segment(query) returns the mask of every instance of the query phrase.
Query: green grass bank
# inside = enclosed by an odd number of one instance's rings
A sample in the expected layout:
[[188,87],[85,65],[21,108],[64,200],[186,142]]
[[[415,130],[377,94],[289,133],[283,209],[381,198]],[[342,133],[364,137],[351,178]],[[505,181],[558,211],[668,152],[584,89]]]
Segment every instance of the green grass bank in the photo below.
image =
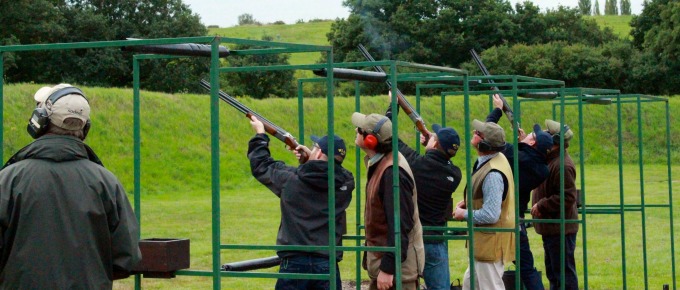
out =
[[[141,91],[141,191],[142,237],[191,238],[191,268],[197,270],[209,270],[211,263],[210,105],[208,95],[180,94],[175,95]],[[251,244],[270,245],[274,243],[280,216],[277,198],[251,177],[246,156],[247,142],[253,134],[247,119],[231,107],[220,102],[220,135],[221,243],[226,244]],[[638,143],[636,106],[628,104],[623,107],[624,179],[625,200],[627,204],[639,204],[643,197],[648,204],[668,202],[668,180],[665,165],[665,108],[662,103],[646,103],[643,109],[643,171],[637,166]],[[582,155],[586,161],[584,186],[578,176],[579,187],[586,188],[588,204],[617,204],[619,181],[616,142],[616,106],[588,106],[584,111],[582,131],[576,124],[577,111],[575,107],[566,108],[566,119],[578,136],[571,143],[578,144],[579,133],[583,131],[584,153],[574,145],[570,150],[575,161]],[[101,157],[105,165],[119,177],[130,195],[133,191],[132,89],[81,87],[91,101],[93,126],[87,141]],[[591,289],[621,289],[620,230],[620,215],[589,215],[587,232],[589,285]],[[24,129],[34,105],[32,97],[40,84],[13,84],[4,86],[4,135],[3,160],[32,140]],[[668,209],[647,210],[646,230],[651,289],[660,289],[661,285],[671,283],[670,272]],[[633,290],[642,287],[642,230],[639,211],[625,214],[628,287]],[[297,136],[298,132],[297,99],[275,99],[261,100],[238,98],[241,102]],[[334,101],[335,131],[347,141],[349,153],[345,165],[356,173],[355,161],[354,130],[349,118],[355,107],[355,98],[335,97]],[[305,144],[310,144],[309,134],[324,134],[327,130],[327,99],[310,97],[304,99]],[[211,278],[181,276],[173,280],[144,279],[144,289],[210,289]],[[445,123],[464,134],[464,98],[455,96],[446,98]],[[535,122],[542,124],[544,119],[552,113],[552,105],[540,103],[523,103],[522,108],[522,124],[527,128]],[[222,278],[223,289],[272,289],[275,279]],[[449,245],[451,273],[454,280],[462,275],[466,268],[467,254],[463,242],[453,241]],[[440,97],[425,97],[421,99],[422,115],[429,124],[442,122]],[[236,261],[274,255],[269,251],[221,251],[222,262]],[[384,112],[388,102],[387,96],[361,97],[361,112]],[[473,96],[470,105],[470,117],[483,119],[488,111],[488,96]],[[344,280],[354,280],[355,253],[347,253],[341,265],[341,273]],[[401,137],[413,144],[415,132],[408,118],[401,113],[399,120]],[[294,156],[284,149],[281,142],[272,140],[273,157],[295,164]],[[671,126],[672,164],[678,162],[679,126]],[[540,238],[531,231],[530,238],[540,270],[543,262]],[[577,261],[580,276],[584,276],[582,230],[577,243]],[[350,234],[355,234],[356,197],[348,212]],[[671,122],[675,125],[679,98],[670,98]],[[465,169],[465,143],[459,154],[453,161]],[[131,278],[116,283],[116,289],[131,289],[133,284]],[[674,165],[672,183],[677,186],[680,167]],[[680,203],[676,197],[674,204],[676,222],[680,217],[677,210]],[[508,121],[503,118],[500,125],[509,129]],[[464,185],[453,196],[460,197]],[[361,167],[362,181],[366,171]],[[642,174],[646,182],[639,182]],[[415,105],[412,95],[408,100]]]

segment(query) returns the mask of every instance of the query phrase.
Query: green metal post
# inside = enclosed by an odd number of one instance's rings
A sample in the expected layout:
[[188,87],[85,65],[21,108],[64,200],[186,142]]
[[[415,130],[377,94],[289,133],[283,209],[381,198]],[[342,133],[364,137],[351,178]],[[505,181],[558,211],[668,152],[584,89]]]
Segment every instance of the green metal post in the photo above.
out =
[[[519,222],[519,181],[519,160],[518,153],[519,149],[518,142],[518,132],[519,126],[512,126],[513,130],[513,147],[514,145],[513,156],[514,160],[512,165],[514,174],[513,175],[514,189],[515,187],[514,198],[515,214],[514,221],[515,225],[514,229],[515,239],[515,255],[516,265],[521,265],[520,248],[520,236],[519,231],[520,227]],[[517,99],[517,76],[513,75],[512,82],[512,90],[513,112],[519,112],[519,103]],[[520,289],[521,277],[521,267],[515,267],[515,289]],[[516,118],[517,124],[520,124]]]
[[646,212],[645,208],[644,185],[644,178],[643,155],[643,147],[642,124],[642,117],[640,97],[639,94],[636,99],[637,101],[638,134],[639,167],[640,181],[641,212],[642,217],[641,221],[642,229],[643,257],[644,279],[645,289],[648,289],[648,275],[647,254],[647,250],[646,243],[647,245],[646,234]]
[[[328,205],[328,215],[329,231],[328,235],[329,247],[329,282],[331,290],[336,290],[337,286],[335,282],[338,274],[337,269],[335,266],[337,262],[335,237],[336,227],[335,222],[336,218],[335,203],[335,171],[335,159],[332,155],[328,159],[328,186],[329,190]],[[328,138],[333,138],[334,134],[334,110],[333,63],[333,54],[332,50],[327,53],[327,79],[326,83],[327,89],[327,118]],[[328,142],[328,152],[335,152],[335,142]]]
[[440,94],[441,115],[441,126],[444,127],[446,126],[446,109],[445,96],[444,94]]
[[[141,238],[141,158],[140,109],[140,80],[139,63],[137,58],[133,56],[133,140],[134,159],[133,163],[134,179],[134,207],[139,229],[138,238]],[[141,289],[141,275],[137,274],[135,277],[135,289]]]
[[212,253],[213,289],[216,290],[220,289],[221,285],[220,266],[221,268],[220,241],[220,199],[219,152],[219,87],[219,46],[220,42],[219,37],[215,37],[211,43],[211,55],[210,76],[211,90],[210,88],[211,120],[211,158],[212,212]]
[[0,50],[0,160],[4,160],[4,122],[4,89],[4,53]]
[[[395,272],[396,290],[402,290],[402,263],[400,262],[401,252],[401,241],[400,237],[401,233],[400,222],[400,196],[399,183],[398,138],[392,138],[392,152],[393,164],[392,168],[393,178],[393,202],[394,209],[393,213],[394,217],[394,242]],[[391,99],[392,112],[397,112],[397,90],[396,65],[393,61],[390,65],[389,77],[392,84],[392,101]],[[392,114],[392,136],[398,136],[398,121],[397,114]]]
[[623,289],[627,289],[626,268],[625,224],[624,203],[625,205],[624,194],[623,167],[623,141],[622,130],[622,111],[621,96],[617,95],[617,121],[618,155],[619,177],[619,205],[621,225],[621,246],[622,254],[621,252],[622,260],[622,283]]
[[[584,161],[585,163],[584,145],[583,112],[583,106],[582,93],[579,96],[578,108],[579,148],[580,184],[581,186],[581,193],[578,198],[582,200],[582,210],[580,223],[581,227],[583,244],[585,245],[587,240],[587,227],[586,218],[587,208],[585,200],[586,194],[585,170]],[[588,266],[587,259],[587,247],[583,246],[583,257],[584,263],[583,267],[584,271],[584,288],[588,290],[588,279],[587,270]],[[563,270],[565,270],[566,266],[563,262],[562,266]]]
[[667,99],[665,102],[666,118],[666,135],[667,157],[667,174],[669,197],[669,205],[670,227],[670,231],[672,270],[673,289],[676,290],[676,278],[677,280],[675,264],[674,236],[674,232],[673,209],[672,186],[671,161],[671,146],[670,123],[670,117],[669,102]]
[[304,127],[304,111],[303,90],[303,82],[300,80],[298,80],[298,117],[299,123],[298,121],[299,129],[298,135],[299,137],[299,144],[305,145]]
[[[472,170],[471,165],[471,150],[469,145],[471,140],[470,133],[470,117],[469,94],[468,75],[465,73],[463,86],[464,90],[464,110],[465,136],[466,170],[466,184],[471,184],[471,174]],[[471,289],[476,289],[476,275],[474,259],[474,237],[472,216],[472,212],[471,208],[468,208],[467,221],[467,229],[469,242],[468,245],[469,250],[468,252],[470,275],[471,275],[470,284]],[[466,200],[472,201],[472,186],[466,186]]]
[[564,206],[565,202],[564,189],[564,179],[565,175],[564,168],[564,163],[566,150],[564,146],[564,138],[565,132],[564,128],[565,106],[565,102],[564,95],[561,94],[560,103],[560,145],[559,147],[560,159],[560,218],[559,222],[560,228],[560,270],[560,289],[565,289],[565,252],[565,210]]
[[[421,112],[421,103],[420,105],[421,99],[421,94],[420,87],[418,86],[416,86],[416,111],[419,115]],[[415,151],[419,153],[420,155],[420,149],[421,145],[420,142],[419,133],[416,133],[415,136],[415,143],[416,143],[415,147]]]
[[[356,235],[361,237],[361,226],[362,222],[361,215],[361,189],[362,191],[361,182],[361,150],[357,147],[355,151],[356,169],[355,181],[356,183],[355,187],[356,215]],[[360,252],[357,251],[355,257],[356,255],[356,290],[361,290],[361,270],[362,258]],[[354,81],[355,85],[355,111],[360,113],[360,85],[359,81]],[[361,246],[361,243],[360,239],[356,239],[356,247]]]

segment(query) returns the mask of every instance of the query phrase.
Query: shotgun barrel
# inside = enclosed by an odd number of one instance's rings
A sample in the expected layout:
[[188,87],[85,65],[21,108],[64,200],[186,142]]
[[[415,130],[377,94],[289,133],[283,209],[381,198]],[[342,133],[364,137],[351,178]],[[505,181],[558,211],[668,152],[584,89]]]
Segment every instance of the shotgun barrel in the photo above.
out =
[[[502,109],[513,127],[520,128],[518,123],[514,119],[514,114],[512,110],[504,97],[501,93],[496,93],[501,99],[503,103],[503,107]],[[481,58],[474,49],[471,49],[470,52],[473,58],[473,59],[480,69],[485,76],[489,76],[491,75],[482,61]],[[499,88],[493,85],[492,89],[499,92]],[[494,82],[490,78],[489,83],[493,84]]]
[[233,271],[238,272],[269,268],[276,266],[280,264],[281,260],[278,256],[256,259],[235,262],[223,264],[221,267],[223,271]]
[[[383,82],[387,80],[387,77],[385,73],[365,71],[361,70],[351,69],[337,68],[333,68],[333,72],[334,78],[343,79],[363,81],[374,82]],[[327,77],[327,70],[324,68],[322,69],[313,70],[313,73],[318,76]]]
[[[249,108],[231,96],[220,90],[219,93],[219,98],[238,110],[242,113],[249,119],[254,116],[263,123],[266,132],[280,140],[293,149],[294,149],[300,145],[290,133],[265,118]],[[297,151],[301,154],[300,163],[305,163],[308,159],[309,156],[302,150]],[[200,85],[207,90],[210,91],[211,87],[209,82],[205,80],[201,80]]]
[[[184,43],[182,44],[174,44],[152,45],[140,45],[126,46],[122,47],[123,51],[139,52],[143,53],[171,55],[188,56],[211,57],[212,50],[211,45],[191,43]],[[230,52],[228,48],[220,45],[218,51],[219,57],[222,58],[229,56]],[[128,38],[128,40],[140,40],[133,38]]]
[[[414,123],[416,127],[425,138],[425,144],[427,143],[432,133],[428,130],[423,119],[422,118],[405,98],[401,92],[397,88],[397,100],[398,104],[404,111]],[[375,61],[366,48],[362,44],[358,44],[358,48],[364,56],[368,61]],[[379,66],[374,66],[374,70],[380,73],[385,73],[383,69]],[[390,90],[392,86],[391,81],[386,80],[385,82]]]

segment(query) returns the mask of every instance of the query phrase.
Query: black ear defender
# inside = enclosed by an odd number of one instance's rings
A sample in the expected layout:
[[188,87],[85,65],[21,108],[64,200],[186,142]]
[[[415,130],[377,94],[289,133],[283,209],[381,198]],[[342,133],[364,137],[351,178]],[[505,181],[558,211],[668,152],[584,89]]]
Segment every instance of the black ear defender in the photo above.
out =
[[379,131],[384,124],[385,123],[389,120],[387,117],[382,117],[376,124],[372,131],[373,132],[368,132],[369,134],[368,135],[364,137],[364,145],[369,149],[374,150],[377,146],[379,142],[377,137],[380,137]]
[[478,146],[479,151],[485,152],[492,151],[493,146],[490,145],[486,140],[482,139],[478,144],[477,146]]
[[[553,140],[553,144],[559,144],[560,142],[560,131],[559,131],[553,135],[552,136]],[[570,127],[568,125],[564,125],[564,131],[565,133],[570,130]]]
[[[37,139],[47,132],[50,121],[48,111],[46,107],[50,107],[61,98],[67,95],[76,94],[81,96],[87,100],[83,92],[79,89],[75,87],[65,87],[53,92],[44,102],[39,104],[34,110],[31,117],[28,122],[27,131],[32,138]],[[83,129],[83,133],[86,138],[90,128],[90,120],[88,119]]]

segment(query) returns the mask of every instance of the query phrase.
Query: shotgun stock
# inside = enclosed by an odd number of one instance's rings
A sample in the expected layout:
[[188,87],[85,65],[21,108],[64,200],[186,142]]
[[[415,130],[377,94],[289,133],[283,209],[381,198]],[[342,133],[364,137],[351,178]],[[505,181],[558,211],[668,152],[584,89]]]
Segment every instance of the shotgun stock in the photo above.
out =
[[[423,119],[422,118],[411,105],[404,97],[402,93],[397,89],[397,101],[399,106],[400,106],[413,122],[420,133],[424,136],[425,140],[424,144],[428,144],[427,143],[432,134],[427,128]],[[359,43],[358,48],[368,61],[375,61],[365,47]],[[374,70],[380,73],[385,73],[383,69],[379,66],[374,66]],[[390,90],[392,89],[392,85],[390,81],[386,80],[385,82]]]
[[[300,145],[291,134],[284,130],[238,101],[231,96],[220,90],[219,93],[219,98],[238,110],[242,113],[249,119],[254,116],[263,123],[265,131],[283,142],[291,148],[294,149]],[[301,164],[306,162],[309,157],[304,150],[297,150],[301,155],[299,160]],[[211,87],[209,82],[205,80],[201,80],[200,85],[207,90],[210,91]]]
[[[518,123],[514,119],[514,115],[512,110],[504,97],[501,93],[496,93],[500,97],[503,103],[503,107],[502,109],[510,122],[512,126],[518,129],[520,128]],[[474,49],[471,49],[470,52],[473,58],[473,59],[480,69],[485,76],[489,76],[491,75],[483,63],[480,57]],[[494,85],[492,89],[498,92],[499,88]],[[494,83],[494,80],[489,80],[489,83]]]

